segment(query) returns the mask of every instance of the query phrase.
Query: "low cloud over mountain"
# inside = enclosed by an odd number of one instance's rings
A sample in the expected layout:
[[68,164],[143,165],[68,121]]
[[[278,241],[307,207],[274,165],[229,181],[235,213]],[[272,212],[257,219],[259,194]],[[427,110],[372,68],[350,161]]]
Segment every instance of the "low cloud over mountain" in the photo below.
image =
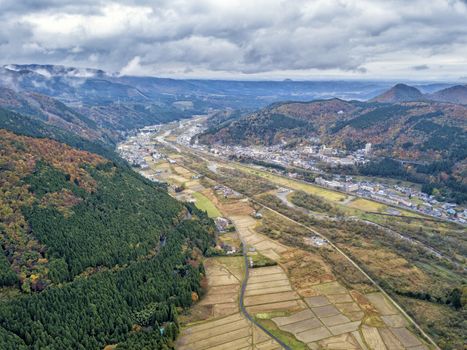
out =
[[467,28],[465,24],[467,5],[464,1],[449,0],[421,1],[293,1],[270,0],[256,1],[155,1],[71,1],[65,0],[17,1],[5,0],[0,5],[0,17],[3,29],[0,34],[1,63],[56,63],[92,67],[134,75],[148,75],[222,77],[259,77],[274,78],[292,76],[316,76],[401,77],[458,78],[458,72],[467,68],[467,64],[463,58],[467,56]]

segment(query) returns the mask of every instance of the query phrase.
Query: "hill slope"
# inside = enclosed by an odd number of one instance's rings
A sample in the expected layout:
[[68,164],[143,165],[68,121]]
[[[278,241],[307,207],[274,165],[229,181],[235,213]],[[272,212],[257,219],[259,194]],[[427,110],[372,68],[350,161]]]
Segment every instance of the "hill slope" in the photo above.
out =
[[437,101],[449,102],[457,104],[467,104],[467,85],[457,85],[452,87],[441,90],[429,95],[429,99],[430,98]]
[[91,140],[104,140],[103,132],[99,129],[94,121],[80,114],[71,108],[59,101],[47,96],[36,93],[26,92],[16,92],[10,89],[0,87],[0,107],[40,120],[46,123],[76,134]]
[[[170,197],[163,188],[156,186],[125,167],[120,166],[98,155],[76,149],[49,139],[17,135],[5,130],[0,130],[0,295],[7,290],[21,290],[22,296],[12,296],[0,302],[0,349],[66,348],[101,349],[106,345],[118,343],[121,348],[142,348],[144,344],[153,348],[162,348],[171,343],[177,332],[176,307],[188,307],[192,302],[192,293],[200,293],[201,268],[197,257],[212,244],[211,221],[192,207],[183,205]],[[132,327],[147,327],[145,332],[129,334]],[[164,327],[167,331],[161,334],[159,327]]]
[[401,102],[418,101],[425,100],[424,96],[417,88],[413,87],[403,84],[398,84],[393,87],[387,91],[380,95],[370,100],[371,102],[392,103]]
[[267,145],[289,143],[307,144],[309,137],[318,137],[324,144],[349,150],[361,148],[367,142],[372,143],[375,157],[389,157],[414,161],[427,164],[411,168],[410,174],[401,168],[400,177],[436,187],[450,188],[448,198],[462,202],[467,200],[467,182],[466,178],[467,168],[467,106],[436,102],[409,102],[389,104],[333,100],[315,101],[307,103],[291,102],[276,104],[252,114],[237,118],[216,126],[211,126],[199,139],[201,143],[210,144],[251,145],[256,144]]

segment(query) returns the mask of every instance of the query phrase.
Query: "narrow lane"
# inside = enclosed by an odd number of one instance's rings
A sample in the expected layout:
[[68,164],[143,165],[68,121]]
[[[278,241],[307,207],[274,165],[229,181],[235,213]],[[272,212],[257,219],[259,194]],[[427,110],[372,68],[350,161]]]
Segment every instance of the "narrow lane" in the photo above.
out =
[[[435,349],[440,350],[439,346],[436,343],[416,322],[412,317],[410,317],[404,309],[371,277],[350,257],[332,242],[329,238],[312,228],[306,225],[296,221],[268,206],[239,191],[238,192],[253,203],[257,204],[261,207],[271,211],[283,218],[298,225],[323,238],[327,240],[331,247],[332,247],[347,260],[371,282],[402,314],[417,330]],[[244,295],[248,279],[248,259],[246,253],[246,245],[243,243],[243,251],[246,268],[245,279],[242,285],[240,301],[241,312],[252,322],[264,331],[274,339],[282,346],[286,349],[290,349],[263,327],[256,322],[248,313],[244,307],[243,300]],[[196,174],[201,175],[199,172],[185,165],[179,164],[179,165]],[[186,147],[182,147],[189,153],[193,153],[197,156],[201,156],[197,152]],[[219,182],[204,174],[204,176],[217,183]],[[167,144],[173,146],[173,144],[169,143]]]
[[259,323],[249,314],[244,305],[244,297],[246,289],[248,283],[249,273],[249,263],[247,253],[247,246],[245,241],[241,238],[243,249],[243,254],[245,266],[245,277],[242,283],[240,297],[240,309],[242,314],[251,322],[256,326],[262,330],[270,337],[278,343],[284,349],[289,350],[293,350]]
[[[371,282],[403,315],[417,330],[435,349],[440,350],[439,346],[435,342],[416,322],[413,318],[409,316],[405,310],[371,277],[351,258],[331,241],[329,238],[310,227],[294,220],[270,207],[261,203],[245,194],[237,191],[252,202],[260,206],[261,207],[271,211],[283,218],[296,224],[327,240],[330,245],[347,260]],[[254,321],[245,309],[243,303],[243,297],[248,278],[248,260],[245,252],[246,247],[244,244],[244,253],[246,269],[245,280],[242,286],[240,302],[242,313],[250,320],[257,325],[270,336],[277,340],[272,334],[263,327]],[[199,175],[199,172],[184,165],[178,164],[181,166]],[[279,341],[277,342],[287,349],[291,349],[284,344]],[[204,174],[204,176],[217,183],[217,181]]]

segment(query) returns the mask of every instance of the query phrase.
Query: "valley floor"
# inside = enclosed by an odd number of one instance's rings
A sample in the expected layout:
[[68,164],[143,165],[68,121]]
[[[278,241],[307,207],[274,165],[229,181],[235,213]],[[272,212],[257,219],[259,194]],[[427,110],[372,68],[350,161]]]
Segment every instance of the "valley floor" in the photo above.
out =
[[[283,219],[273,212],[259,208],[243,196],[237,194],[225,195],[226,189],[219,190],[219,184],[214,181],[198,178],[197,173],[182,165],[185,155],[166,150],[173,162],[148,160],[149,167],[142,173],[175,187],[183,184],[184,190],[180,192],[170,191],[177,198],[194,202],[213,216],[219,215],[230,220],[236,231],[219,234],[218,241],[220,246],[228,245],[233,253],[229,256],[210,257],[205,260],[206,274],[206,293],[187,315],[181,315],[182,331],[177,343],[177,348],[185,350],[250,349],[281,349],[277,339],[291,349],[403,349],[418,350],[431,348],[425,340],[418,334],[390,300],[361,276],[360,282],[353,285],[346,285],[340,281],[329,264],[320,253],[315,253],[285,244],[262,233],[267,225],[277,222],[284,224]],[[269,262],[267,266],[250,268],[243,301],[246,312],[271,334],[273,339],[245,317],[240,306],[241,288],[247,268],[241,255],[243,245],[251,266],[259,257]],[[324,243],[320,249],[332,252],[333,248]]]

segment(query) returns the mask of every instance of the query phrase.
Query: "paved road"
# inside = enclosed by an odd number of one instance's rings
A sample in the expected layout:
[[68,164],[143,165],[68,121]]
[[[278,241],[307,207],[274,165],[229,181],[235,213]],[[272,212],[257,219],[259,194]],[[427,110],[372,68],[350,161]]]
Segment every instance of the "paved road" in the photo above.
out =
[[275,336],[268,330],[260,324],[249,314],[244,305],[244,296],[246,289],[248,281],[249,275],[249,263],[247,253],[247,244],[242,240],[243,250],[243,254],[245,266],[245,277],[242,283],[241,291],[240,296],[240,309],[244,316],[251,322],[266,333],[269,336],[273,339],[285,349],[288,350],[292,350],[292,349]]
[[[243,193],[237,191],[252,202],[260,206],[273,212],[283,218],[304,228],[328,241],[329,245],[335,249],[339,253],[355,267],[359,271],[386,297],[423,336],[435,349],[440,350],[440,349],[433,339],[417,324],[413,318],[409,316],[403,308],[371,277],[351,258],[324,235],[312,228],[306,225],[296,221],[268,206],[263,204]],[[246,268],[245,280],[242,285],[240,304],[241,310],[248,319],[259,327],[285,348],[291,349],[278,340],[268,331],[263,327],[254,321],[245,309],[243,303],[244,292],[247,284],[248,276],[248,260],[245,252],[246,247],[244,244],[244,253]],[[200,174],[195,170],[184,165],[178,164],[197,174]],[[198,156],[198,152],[189,149],[188,153],[193,153]],[[214,179],[210,179],[216,182],[219,182]],[[203,174],[206,178],[210,177]]]

